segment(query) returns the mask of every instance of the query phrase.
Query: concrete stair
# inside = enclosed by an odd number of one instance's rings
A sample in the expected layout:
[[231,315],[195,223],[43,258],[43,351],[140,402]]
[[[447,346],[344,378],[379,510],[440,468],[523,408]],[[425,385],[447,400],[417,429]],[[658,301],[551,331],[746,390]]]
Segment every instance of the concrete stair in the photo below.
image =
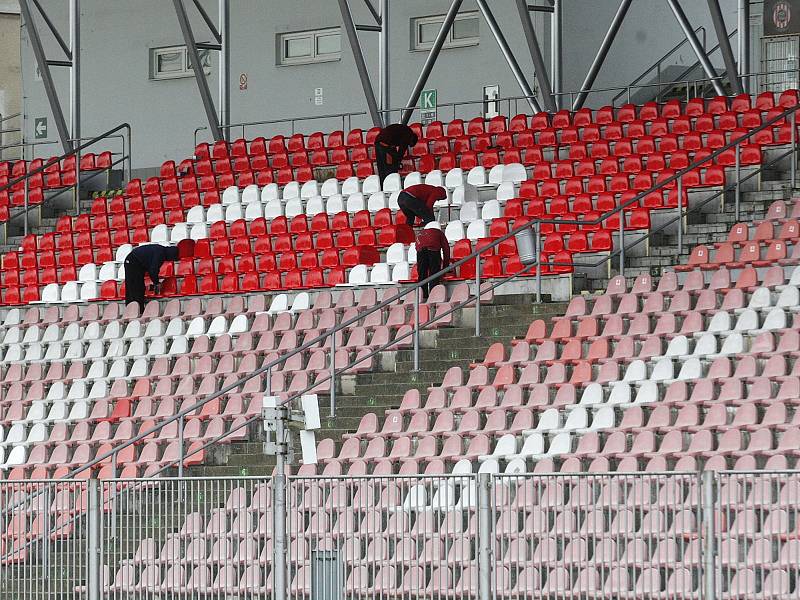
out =
[[[333,438],[338,452],[344,434],[356,430],[364,414],[375,413],[382,419],[384,411],[398,407],[405,392],[410,389],[425,391],[430,387],[439,385],[448,369],[457,365],[467,371],[470,364],[482,360],[488,347],[495,342],[509,344],[511,339],[525,334],[530,323],[537,318],[547,319],[564,314],[566,303],[548,303],[536,304],[530,295],[512,296],[496,296],[492,304],[481,306],[481,336],[475,336],[475,308],[466,308],[457,313],[454,326],[422,333],[418,372],[413,370],[413,349],[382,353],[378,362],[380,369],[373,372],[342,376],[337,383],[336,412],[334,417],[329,417],[328,396],[320,396],[320,408],[322,415],[322,428],[317,433],[317,439]],[[211,458],[215,463],[189,469],[190,475],[208,477],[239,476],[270,476],[275,464],[274,458],[263,455],[259,427],[253,427],[248,438],[252,441],[231,443]]]
[[[677,264],[686,263],[695,245],[704,244],[708,245],[725,241],[732,226],[738,222],[745,222],[763,219],[772,203],[776,200],[791,199],[798,188],[792,189],[786,173],[771,173],[778,179],[762,181],[760,191],[743,191],[741,195],[739,217],[736,218],[733,192],[727,193],[724,209],[711,212],[698,211],[687,215],[683,238],[682,252],[678,251],[677,231],[654,233],[650,240],[648,256],[626,257],[625,274],[629,287],[639,275],[648,274],[652,276],[657,284],[662,272]],[[588,290],[593,293],[605,291],[608,282],[606,277],[589,277],[587,284]],[[619,274],[618,265],[615,260],[612,276]]]

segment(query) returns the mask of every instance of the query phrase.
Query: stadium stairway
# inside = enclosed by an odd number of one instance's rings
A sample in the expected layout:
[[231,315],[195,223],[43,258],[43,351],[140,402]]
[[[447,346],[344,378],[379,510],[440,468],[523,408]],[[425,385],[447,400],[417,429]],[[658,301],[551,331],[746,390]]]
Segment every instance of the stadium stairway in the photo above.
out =
[[[317,433],[318,442],[326,438],[332,440],[337,455],[344,435],[354,432],[365,414],[398,408],[404,393],[410,389],[424,390],[440,384],[448,369],[456,367],[467,373],[471,364],[481,361],[490,344],[498,342],[510,345],[511,340],[524,335],[530,322],[537,318],[549,321],[551,317],[563,315],[567,303],[535,303],[535,298],[529,295],[495,296],[490,301],[484,300],[481,309],[481,337],[475,337],[475,309],[467,307],[455,313],[453,326],[420,332],[419,372],[413,371],[413,349],[383,352],[377,362],[377,372],[340,376],[337,389],[335,418],[328,418],[328,396],[320,396],[321,428]],[[263,455],[260,427],[254,427],[249,433],[247,442],[233,442],[207,454],[207,461],[215,464],[193,467],[188,470],[189,475],[208,477],[241,476],[270,476],[275,465],[274,458]]]
[[[626,257],[626,278],[628,285],[632,286],[637,276],[644,274],[652,275],[656,284],[659,280],[662,269],[684,262],[688,259],[693,248],[699,244],[711,244],[725,241],[731,228],[737,223],[758,221],[764,218],[770,205],[774,201],[793,197],[793,190],[789,181],[789,174],[780,172],[776,174],[778,179],[762,181],[760,191],[743,191],[741,195],[739,220],[736,219],[733,192],[727,193],[724,210],[719,210],[716,204],[712,212],[696,212],[687,216],[683,239],[682,253],[678,253],[678,240],[677,231],[654,233],[650,241],[649,254],[645,256]],[[593,293],[604,292],[608,283],[608,277],[588,277],[586,288]]]

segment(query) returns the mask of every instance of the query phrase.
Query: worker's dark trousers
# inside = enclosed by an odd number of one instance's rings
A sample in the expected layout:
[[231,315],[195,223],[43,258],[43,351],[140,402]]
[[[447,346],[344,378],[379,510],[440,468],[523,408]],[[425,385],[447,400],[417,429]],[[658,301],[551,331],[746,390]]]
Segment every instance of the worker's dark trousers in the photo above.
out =
[[398,152],[396,148],[388,147],[376,142],[375,147],[376,162],[381,185],[383,185],[384,181],[388,175],[399,172],[402,166],[403,152]]
[[[430,276],[440,271],[442,267],[441,251],[437,251],[426,249],[422,249],[417,251],[418,282],[421,282]],[[437,278],[426,284],[421,287],[424,300],[427,300],[430,290],[434,288],[439,282],[441,278]]]
[[425,203],[410,194],[406,192],[401,192],[398,197],[398,206],[405,216],[407,223],[413,227],[415,218],[419,218],[424,225],[434,221],[435,217],[433,210],[429,208]]
[[126,258],[124,263],[125,269],[126,305],[135,302],[139,304],[140,313],[143,311],[145,302],[145,270],[137,260]]

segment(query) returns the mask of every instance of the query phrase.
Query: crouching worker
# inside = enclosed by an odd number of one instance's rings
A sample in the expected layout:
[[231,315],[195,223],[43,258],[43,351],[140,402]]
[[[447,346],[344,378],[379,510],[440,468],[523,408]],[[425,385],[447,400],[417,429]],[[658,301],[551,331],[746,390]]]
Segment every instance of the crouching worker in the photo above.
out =
[[[418,282],[422,282],[430,276],[437,273],[448,266],[450,261],[450,252],[449,243],[437,221],[433,221],[426,224],[424,228],[419,231],[416,241],[418,277]],[[423,301],[428,299],[429,293],[439,282],[440,278],[437,278],[422,286]]]
[[126,305],[137,302],[141,313],[145,303],[145,274],[149,275],[154,293],[158,293],[159,285],[159,274],[162,264],[167,261],[175,261],[194,256],[195,241],[187,239],[180,241],[176,247],[154,244],[149,244],[136,247],[128,254],[124,262],[125,269]]
[[398,195],[398,206],[403,213],[409,226],[415,227],[415,221],[419,220],[422,225],[426,225],[435,219],[433,208],[436,201],[447,199],[447,192],[445,188],[426,184],[416,184],[405,189]]

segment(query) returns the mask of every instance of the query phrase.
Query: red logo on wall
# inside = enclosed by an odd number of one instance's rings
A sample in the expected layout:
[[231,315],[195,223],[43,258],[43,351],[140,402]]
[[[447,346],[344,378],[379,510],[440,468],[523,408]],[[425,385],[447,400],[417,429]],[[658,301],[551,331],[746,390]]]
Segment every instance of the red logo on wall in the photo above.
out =
[[788,2],[784,1],[780,1],[774,6],[773,15],[773,22],[776,28],[782,30],[788,28],[791,20],[791,8]]

